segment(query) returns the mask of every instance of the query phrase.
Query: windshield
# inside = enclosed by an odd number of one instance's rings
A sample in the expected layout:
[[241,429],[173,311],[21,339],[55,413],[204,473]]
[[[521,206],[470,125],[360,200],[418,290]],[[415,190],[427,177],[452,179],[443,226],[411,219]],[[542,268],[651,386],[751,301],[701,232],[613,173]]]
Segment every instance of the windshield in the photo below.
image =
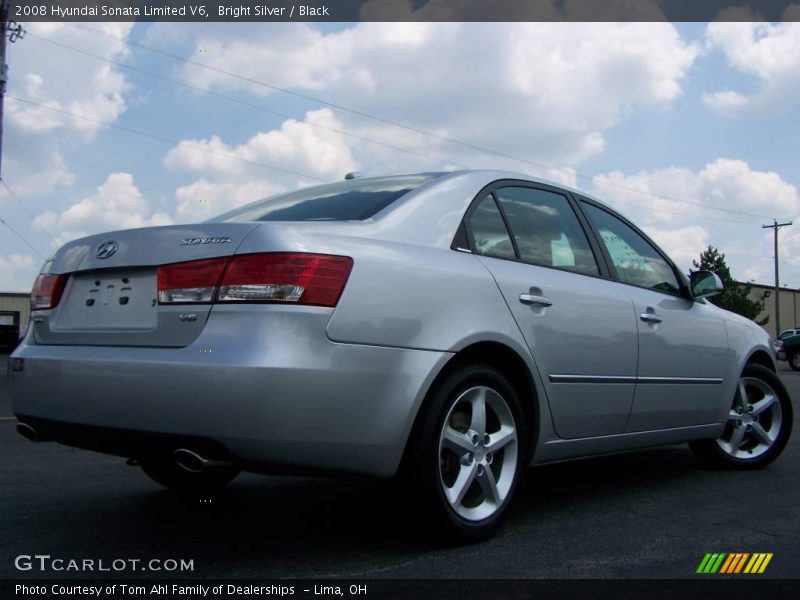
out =
[[340,221],[368,219],[401,197],[435,177],[435,173],[403,176],[349,180],[307,188],[257,201],[214,218],[207,222],[290,221]]

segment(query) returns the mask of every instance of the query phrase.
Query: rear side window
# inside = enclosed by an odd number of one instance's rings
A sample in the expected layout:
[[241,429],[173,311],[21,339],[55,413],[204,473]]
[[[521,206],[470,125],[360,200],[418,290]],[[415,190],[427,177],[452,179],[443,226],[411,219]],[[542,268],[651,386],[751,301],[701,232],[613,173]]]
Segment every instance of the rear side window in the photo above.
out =
[[480,202],[470,217],[469,224],[472,239],[473,251],[477,254],[501,258],[512,259],[516,258],[514,248],[509,234],[493,196],[489,195]]
[[370,218],[406,194],[432,179],[435,175],[404,176],[350,180],[317,186],[264,199],[223,214],[208,222],[292,221],[340,221],[363,220]]
[[495,194],[513,235],[521,260],[532,264],[561,269],[594,276],[599,275],[599,270],[588,240],[576,215],[565,196],[549,191],[524,187],[507,187],[496,190]]

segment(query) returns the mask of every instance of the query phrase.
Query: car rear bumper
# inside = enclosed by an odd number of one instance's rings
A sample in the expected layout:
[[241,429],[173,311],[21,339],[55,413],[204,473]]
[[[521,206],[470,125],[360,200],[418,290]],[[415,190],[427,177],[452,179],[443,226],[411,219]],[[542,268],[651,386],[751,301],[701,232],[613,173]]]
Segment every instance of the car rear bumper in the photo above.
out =
[[41,430],[42,436],[71,445],[132,457],[157,450],[190,446],[240,462],[245,469],[260,471],[324,470],[391,476],[398,466],[416,412],[435,374],[451,355],[440,352],[334,343],[324,335],[330,309],[271,306],[215,308],[197,342],[182,348],[102,347],[20,344],[12,357],[24,359],[22,370],[9,370],[9,383],[13,410],[21,421]]

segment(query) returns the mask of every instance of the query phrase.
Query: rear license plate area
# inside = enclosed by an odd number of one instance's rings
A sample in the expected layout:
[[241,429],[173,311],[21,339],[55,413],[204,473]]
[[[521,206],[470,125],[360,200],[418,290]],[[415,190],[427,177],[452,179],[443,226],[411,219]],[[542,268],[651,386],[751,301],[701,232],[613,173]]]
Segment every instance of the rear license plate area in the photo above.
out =
[[55,331],[120,330],[149,330],[157,327],[158,315],[156,296],[156,272],[152,269],[130,269],[76,274],[72,276],[66,292],[66,297],[57,313],[51,321],[51,329]]

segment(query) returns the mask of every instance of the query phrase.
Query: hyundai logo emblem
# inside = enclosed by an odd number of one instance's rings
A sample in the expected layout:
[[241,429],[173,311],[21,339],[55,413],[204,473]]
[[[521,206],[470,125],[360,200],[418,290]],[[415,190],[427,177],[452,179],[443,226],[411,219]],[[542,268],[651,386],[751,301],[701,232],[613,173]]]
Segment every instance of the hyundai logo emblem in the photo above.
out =
[[118,244],[114,241],[106,241],[99,246],[96,253],[97,258],[102,259],[106,259],[110,257],[115,254],[118,248]]

